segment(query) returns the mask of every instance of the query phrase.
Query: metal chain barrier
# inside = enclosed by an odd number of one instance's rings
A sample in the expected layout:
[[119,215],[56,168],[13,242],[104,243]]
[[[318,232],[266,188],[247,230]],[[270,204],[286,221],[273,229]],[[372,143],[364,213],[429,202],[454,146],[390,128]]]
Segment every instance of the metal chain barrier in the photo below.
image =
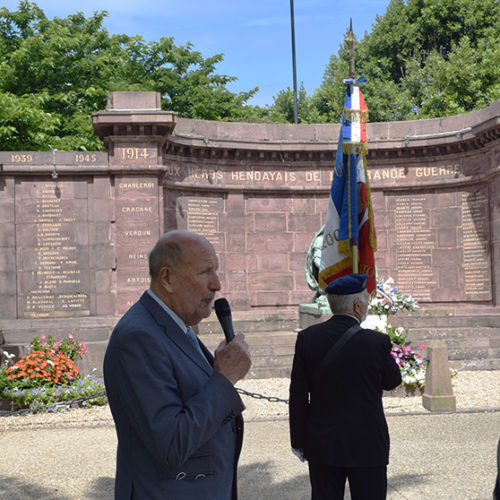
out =
[[104,390],[103,392],[97,393],[91,395],[85,396],[68,401],[63,401],[55,403],[51,405],[42,406],[38,406],[35,408],[25,408],[13,411],[0,411],[0,417],[6,417],[16,415],[23,415],[27,414],[34,413],[48,412],[53,411],[59,408],[68,408],[74,405],[94,398],[106,396],[106,392]]
[[[101,392],[67,401],[63,401],[49,405],[43,406],[38,406],[35,408],[25,408],[13,411],[0,411],[0,417],[5,417],[17,415],[24,415],[34,413],[50,412],[60,408],[69,408],[79,403],[100,397],[106,396],[106,391]],[[267,396],[256,393],[249,392],[239,388],[236,388],[237,392],[255,399],[266,400],[273,403],[283,403],[288,404],[289,400],[282,399],[277,397]]]
[[267,396],[266,396],[256,393],[249,392],[239,388],[236,388],[237,392],[241,394],[246,395],[255,399],[263,399],[273,403],[277,402],[289,404],[289,400],[282,399],[277,397]]

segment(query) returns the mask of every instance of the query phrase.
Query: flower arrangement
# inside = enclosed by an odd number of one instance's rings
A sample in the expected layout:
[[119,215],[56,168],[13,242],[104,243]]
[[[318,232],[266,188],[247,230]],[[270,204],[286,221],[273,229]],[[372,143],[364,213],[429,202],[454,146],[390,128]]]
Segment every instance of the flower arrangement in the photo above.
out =
[[[18,385],[11,387],[4,387],[0,394],[4,398],[8,399],[19,408],[28,408],[33,411],[42,410],[43,407],[52,406],[51,410],[55,412],[58,410],[58,403],[69,401],[102,392],[104,391],[104,383],[102,379],[92,374],[89,374],[83,377],[75,378],[71,383],[48,386],[25,388]],[[82,406],[102,405],[107,402],[106,396],[99,396],[82,402]]]
[[34,387],[42,385],[50,385],[70,383],[72,379],[77,377],[79,372],[78,368],[71,359],[61,352],[56,353],[49,351],[41,351],[35,350],[24,356],[11,367],[7,368],[4,372],[7,381],[10,381],[21,387]]
[[[391,353],[400,369],[402,378],[402,383],[409,392],[423,389],[425,384],[426,364],[422,354],[412,349],[411,344],[407,341],[408,333],[408,328],[396,327],[387,324],[384,333],[388,334],[392,343],[392,348]],[[387,316],[394,315],[399,311],[404,310],[412,312],[418,309],[418,304],[415,299],[402,293],[394,283],[393,279],[390,278],[386,280],[380,279],[377,284],[377,293],[371,300],[369,306],[369,313],[381,316]],[[423,344],[419,349],[423,351],[427,348]]]
[[[426,362],[421,354],[413,349],[407,339],[408,332],[407,328],[388,326],[386,332],[391,339],[392,345],[391,353],[400,369],[402,378],[402,384],[411,391],[423,389],[425,384],[426,366]],[[423,343],[420,347],[420,351],[425,351],[426,347]]]
[[[403,346],[395,344],[393,344],[391,353],[400,369],[402,378],[403,385],[412,389],[421,389],[425,386],[426,363],[423,358],[422,355],[411,349],[410,345]],[[425,350],[426,346],[422,345],[420,350]]]
[[55,339],[50,335],[47,337],[43,334],[34,338],[30,345],[30,349],[44,352],[61,353],[67,356],[70,360],[75,361],[82,358],[84,354],[88,353],[84,342],[81,342],[75,339],[73,333],[69,333],[67,337],[62,340]]
[[[9,400],[19,408],[29,408],[34,411],[48,405],[55,405],[61,402],[68,401],[104,391],[104,384],[102,380],[91,374],[79,378],[79,370],[76,364],[76,360],[80,359],[88,352],[84,343],[78,341],[71,332],[65,339],[58,340],[50,336],[41,335],[34,338],[30,345],[31,351],[9,367],[12,356],[4,352],[4,366],[0,368],[0,397]],[[106,403],[106,397],[102,396],[91,400],[88,404],[102,404]],[[86,401],[82,401],[83,406],[87,405]],[[57,407],[53,406],[53,410],[57,412]]]
[[370,300],[369,309],[369,314],[375,314],[380,316],[385,315],[393,315],[402,310],[406,310],[412,312],[419,308],[417,301],[410,296],[401,293],[391,277],[386,280],[379,279],[377,283],[376,295]]

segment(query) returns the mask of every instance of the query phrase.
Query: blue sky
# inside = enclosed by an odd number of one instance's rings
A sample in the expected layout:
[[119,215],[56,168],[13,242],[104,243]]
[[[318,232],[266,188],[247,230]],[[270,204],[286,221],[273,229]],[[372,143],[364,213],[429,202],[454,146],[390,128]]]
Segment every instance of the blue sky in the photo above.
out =
[[[88,17],[96,11],[108,10],[105,26],[111,33],[124,33],[131,36],[140,34],[148,41],[155,41],[164,36],[174,37],[176,45],[192,42],[195,50],[200,51],[205,58],[220,53],[224,53],[224,62],[216,66],[217,73],[235,76],[239,79],[228,87],[234,92],[246,91],[258,86],[260,90],[249,103],[259,105],[273,104],[273,98],[280,90],[293,87],[290,18],[290,0],[216,0],[211,2],[198,0],[90,0],[83,2],[67,0],[40,0],[35,2],[50,17],[63,17],[81,10]],[[384,15],[390,0],[361,0],[350,2],[335,0],[294,0],[296,59],[298,85],[303,82],[308,95],[320,86],[325,68],[332,54],[337,54],[351,17],[356,38],[360,41],[366,32],[370,32],[377,15]],[[18,0],[3,0],[0,5],[10,10],[17,9]]]

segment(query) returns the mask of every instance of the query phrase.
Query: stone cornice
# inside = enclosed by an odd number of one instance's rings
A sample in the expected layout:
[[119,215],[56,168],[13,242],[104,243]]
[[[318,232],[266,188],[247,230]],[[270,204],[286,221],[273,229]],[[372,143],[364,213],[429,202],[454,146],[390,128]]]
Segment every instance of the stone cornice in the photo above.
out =
[[[215,122],[178,118],[175,130],[167,139],[164,152],[167,158],[184,157],[203,162],[212,160],[234,162],[273,162],[312,163],[331,162],[335,156],[340,124],[320,124],[304,125]],[[500,138],[500,99],[485,109],[461,115],[441,118],[399,122],[367,123],[367,132],[369,147],[368,160],[389,159],[452,155],[477,150]]]

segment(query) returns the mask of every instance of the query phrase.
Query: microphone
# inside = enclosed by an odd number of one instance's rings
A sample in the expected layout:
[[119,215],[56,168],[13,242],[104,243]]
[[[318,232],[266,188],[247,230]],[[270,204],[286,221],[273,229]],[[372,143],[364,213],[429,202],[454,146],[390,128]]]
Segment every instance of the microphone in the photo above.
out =
[[225,298],[220,298],[215,301],[214,304],[215,311],[224,333],[227,344],[234,338],[234,333],[231,312],[230,306],[228,302]]

